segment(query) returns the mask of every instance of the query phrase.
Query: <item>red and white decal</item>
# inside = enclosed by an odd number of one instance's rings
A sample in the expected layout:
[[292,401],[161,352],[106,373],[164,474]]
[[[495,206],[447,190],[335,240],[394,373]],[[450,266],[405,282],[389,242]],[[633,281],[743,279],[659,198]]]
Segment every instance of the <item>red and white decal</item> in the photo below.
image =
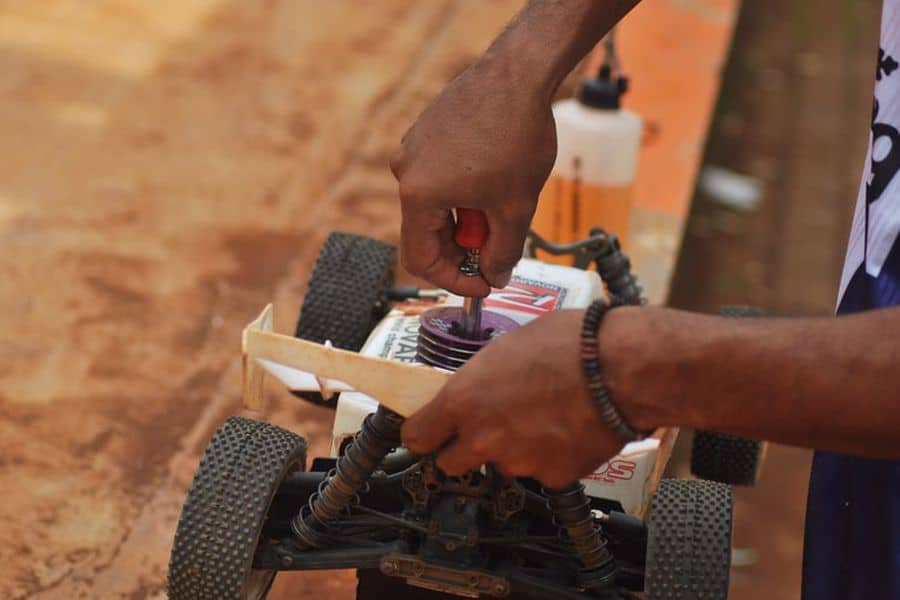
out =
[[500,290],[495,290],[484,302],[485,307],[501,309],[507,309],[539,315],[553,310],[559,306],[565,294],[564,288],[555,284],[533,280],[514,277],[508,286]]
[[603,464],[591,474],[586,477],[586,479],[612,484],[618,481],[626,481],[631,480],[634,476],[637,465],[635,462],[622,459],[614,459]]

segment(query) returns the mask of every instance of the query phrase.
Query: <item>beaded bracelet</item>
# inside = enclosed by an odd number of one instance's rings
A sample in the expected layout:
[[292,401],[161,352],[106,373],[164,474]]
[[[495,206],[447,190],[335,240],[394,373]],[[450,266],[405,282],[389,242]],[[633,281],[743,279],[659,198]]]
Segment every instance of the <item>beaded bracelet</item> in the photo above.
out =
[[623,300],[611,294],[609,304],[602,300],[595,301],[587,309],[584,317],[581,335],[581,349],[582,367],[587,380],[593,402],[599,411],[604,424],[627,443],[643,439],[647,436],[634,429],[627,421],[614,402],[609,391],[604,382],[603,371],[599,358],[597,339],[598,332],[604,316],[609,310],[626,304]]

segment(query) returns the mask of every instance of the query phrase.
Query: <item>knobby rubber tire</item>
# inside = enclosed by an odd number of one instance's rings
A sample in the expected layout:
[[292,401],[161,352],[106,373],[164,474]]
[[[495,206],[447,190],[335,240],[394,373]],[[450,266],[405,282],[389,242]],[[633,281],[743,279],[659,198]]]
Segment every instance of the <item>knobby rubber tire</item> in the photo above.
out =
[[770,312],[760,308],[748,306],[728,305],[726,306],[721,306],[717,312],[719,316],[730,318],[753,318],[772,317],[777,316]]
[[763,453],[761,441],[721,433],[696,430],[694,434],[691,453],[691,473],[700,478],[736,486],[753,486],[756,482]]
[[189,490],[178,523],[168,569],[168,591],[170,600],[242,600],[264,598],[276,573],[252,570],[252,561],[271,501],[280,483],[288,473],[305,468],[307,442],[302,437],[268,423],[237,417],[229,417],[217,431],[204,453]]
[[665,479],[661,481],[652,499],[649,523],[645,579],[645,588],[648,600],[727,600],[731,551],[732,512],[733,501],[731,488],[724,484],[706,481]]
[[396,249],[389,244],[366,237],[336,231],[330,235],[321,249],[309,281],[295,332],[296,337],[320,343],[330,340],[335,347],[353,351],[361,349],[373,327],[385,315],[384,292],[392,283],[396,264]]
[[[764,442],[748,438],[720,433],[697,430],[694,435],[691,454],[691,473],[700,478],[732,485],[751,486],[756,484],[764,452]],[[773,317],[771,313],[759,308],[743,306],[723,306],[717,311],[720,316],[739,319],[748,318]]]
[[[334,347],[359,352],[375,325],[387,314],[389,307],[385,291],[393,284],[397,260],[395,247],[384,242],[358,235],[335,231],[327,238],[320,251],[306,290],[295,332],[295,337],[319,343],[329,340]],[[314,403],[334,407],[337,396],[325,399],[317,392],[295,392],[298,396]]]

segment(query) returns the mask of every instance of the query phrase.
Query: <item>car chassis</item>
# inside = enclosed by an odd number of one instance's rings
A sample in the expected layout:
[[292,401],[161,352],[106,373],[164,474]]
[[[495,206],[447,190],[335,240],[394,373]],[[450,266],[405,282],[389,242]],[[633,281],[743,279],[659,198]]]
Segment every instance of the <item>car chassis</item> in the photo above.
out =
[[[404,418],[428,401],[452,374],[435,368],[333,347],[330,339],[306,340],[274,333],[270,306],[243,331],[244,405],[255,410],[263,407],[262,381],[268,373],[299,394],[327,401],[340,393],[331,457],[315,458],[306,470],[306,442],[298,435],[268,423],[237,417],[228,418],[207,447],[182,510],[169,565],[169,598],[265,598],[277,572],[331,569],[357,569],[359,599],[468,597],[572,599],[597,598],[633,598],[642,590],[650,600],[726,597],[730,561],[731,491],[728,485],[706,481],[661,479],[677,430],[658,430],[650,440],[630,445],[591,477],[561,489],[546,489],[533,479],[506,477],[488,464],[461,477],[447,476],[436,465],[433,456],[418,456],[402,447],[399,431]],[[526,259],[513,278],[532,281],[551,274],[579,271],[587,276],[580,305],[607,292],[637,304],[641,293],[615,238],[595,229],[589,239],[569,245],[552,245],[531,233],[529,247],[555,255],[573,255],[574,269]],[[373,322],[384,320],[371,334],[368,344],[387,329],[389,298],[412,298],[389,312],[395,318],[415,323],[423,309],[434,305],[420,290],[394,289],[378,296]]]

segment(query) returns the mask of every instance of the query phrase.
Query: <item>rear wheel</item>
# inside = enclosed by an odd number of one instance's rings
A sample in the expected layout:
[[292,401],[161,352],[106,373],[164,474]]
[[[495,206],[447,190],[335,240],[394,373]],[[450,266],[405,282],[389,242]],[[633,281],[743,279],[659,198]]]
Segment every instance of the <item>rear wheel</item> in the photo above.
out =
[[253,558],[271,501],[280,483],[288,473],[305,469],[306,443],[299,435],[267,423],[231,416],[217,431],[204,453],[182,509],[170,558],[168,576],[168,592],[170,600],[257,600],[265,597],[275,577],[275,572],[252,569]]
[[[306,290],[295,333],[296,337],[322,344],[328,341],[337,348],[354,351],[360,350],[374,327],[390,308],[385,290],[393,285],[396,262],[396,249],[390,244],[363,236],[335,231],[327,239],[321,248]],[[337,397],[324,398],[317,392],[294,392],[299,396],[314,403],[334,407]]]
[[[697,430],[694,435],[691,454],[691,473],[700,478],[732,485],[749,486],[755,485],[764,455],[765,443],[758,440],[714,432]],[[772,317],[771,313],[758,308],[743,306],[724,306],[719,309],[718,314],[724,317],[741,319],[749,318]]]
[[732,506],[733,502],[731,488],[726,485],[709,481],[662,479],[651,503],[646,563],[645,588],[648,600],[726,600],[728,592],[731,548]]
[[717,311],[719,316],[731,318],[750,318],[773,317],[776,315],[764,309],[748,306],[728,305],[726,306],[721,306]]
[[699,478],[737,486],[752,486],[756,483],[764,452],[764,443],[759,441],[726,434],[698,430],[694,432],[691,454],[691,472]]

